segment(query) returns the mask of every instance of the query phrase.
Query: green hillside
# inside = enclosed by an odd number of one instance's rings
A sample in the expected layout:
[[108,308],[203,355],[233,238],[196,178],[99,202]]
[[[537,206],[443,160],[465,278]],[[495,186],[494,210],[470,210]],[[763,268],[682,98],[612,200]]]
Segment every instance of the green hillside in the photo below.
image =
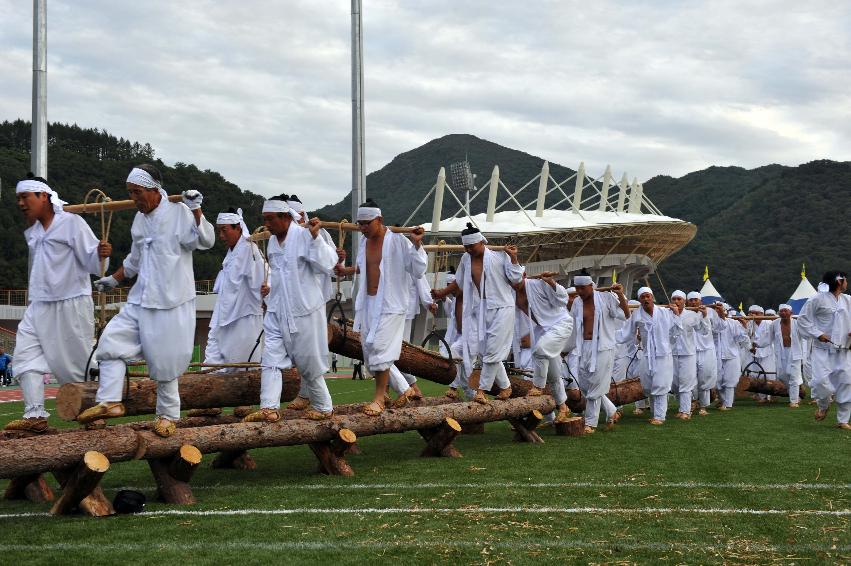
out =
[[[806,263],[813,281],[826,269],[847,268],[851,255],[843,236],[846,212],[851,206],[851,162],[817,161],[795,167],[770,165],[750,170],[734,167],[712,167],[676,178],[661,175],[645,182],[645,192],[665,214],[695,223],[699,227],[696,238],[682,251],[668,259],[659,269],[667,290],[699,288],[704,266],[709,264],[713,282],[731,304],[755,302],[775,306],[789,297],[798,282],[801,263]],[[181,163],[169,168],[156,159],[150,146],[119,139],[103,131],[53,123],[50,127],[49,179],[68,202],[80,202],[90,186],[101,186],[112,198],[127,198],[123,182],[132,164],[153,159],[164,173],[166,188],[171,194],[192,186],[203,190],[208,219],[227,206],[243,206],[250,227],[258,224],[262,198],[229,182],[217,173]],[[479,187],[489,180],[493,166],[499,164],[502,181],[514,191],[538,174],[544,159],[469,135],[453,133],[401,154],[379,170],[367,175],[367,194],[381,206],[389,223],[403,222],[432,187],[440,167],[468,158]],[[18,121],[0,123],[0,175],[3,185],[0,231],[4,245],[0,251],[0,288],[26,286],[26,249],[21,233],[24,224],[14,205],[13,184],[25,175],[29,165],[30,123]],[[130,213],[115,215],[112,232],[116,260],[128,252]],[[196,254],[196,278],[213,278],[224,252],[219,244],[212,251]],[[349,198],[316,211],[323,219],[336,220],[352,216]],[[536,197],[537,183],[532,183],[516,197],[524,206]],[[574,171],[550,162],[550,174],[560,182]],[[429,201],[413,219],[414,223],[430,221],[432,205]],[[456,212],[460,206],[446,193],[442,216]],[[473,202],[473,213],[483,212],[487,200],[481,197]],[[547,204],[554,204],[562,195],[551,192]],[[90,218],[93,227],[98,231],[96,218]],[[571,195],[572,183],[567,183],[566,192]]]
[[[134,164],[151,161],[163,172],[165,189],[172,195],[189,188],[198,188],[203,192],[206,217],[214,222],[216,213],[230,206],[241,206],[250,225],[258,224],[263,197],[241,189],[214,171],[198,169],[195,165],[178,163],[171,168],[155,157],[150,145],[131,142],[96,129],[84,129],[75,125],[51,124],[49,130],[48,180],[51,186],[69,203],[81,203],[89,188],[98,187],[115,200],[128,199],[125,184],[127,174]],[[27,283],[27,249],[22,233],[25,228],[24,221],[16,206],[14,188],[17,181],[25,177],[30,167],[30,122],[18,121],[0,123],[0,179],[3,189],[0,201],[0,273],[0,288],[25,288]],[[114,246],[113,267],[130,251],[130,227],[135,213],[127,211],[113,215],[110,239]],[[220,268],[224,252],[223,244],[217,243],[212,250],[195,254],[195,274],[197,279],[213,279]],[[99,216],[85,215],[96,234],[100,238]]]

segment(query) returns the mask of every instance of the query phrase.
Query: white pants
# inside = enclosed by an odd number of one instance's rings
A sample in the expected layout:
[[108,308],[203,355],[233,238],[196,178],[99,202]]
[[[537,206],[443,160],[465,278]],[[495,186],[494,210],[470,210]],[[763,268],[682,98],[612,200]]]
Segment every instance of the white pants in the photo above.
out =
[[698,386],[697,377],[697,355],[673,355],[673,378],[672,382],[671,393],[677,397],[678,401],[678,412],[691,415],[691,404],[693,391]]
[[[263,327],[263,315],[246,315],[224,326],[219,326],[211,321],[207,344],[205,351],[205,363],[218,364],[248,362],[251,355],[256,361],[262,357],[262,342],[258,346],[257,341]],[[240,368],[232,368],[232,371],[240,371]]]
[[281,370],[295,366],[298,370],[312,407],[321,412],[331,412],[333,408],[331,398],[324,379],[324,375],[328,368],[327,362],[328,358],[327,331],[324,309],[318,309],[304,316],[292,317],[293,332],[289,327],[283,314],[275,312],[267,312],[264,319],[264,350],[261,361],[261,408],[279,409],[283,384]]
[[515,311],[515,306],[488,309],[486,300],[480,303],[473,311],[473,319],[478,321],[478,308],[485,308],[484,323],[484,336],[480,342],[479,328],[473,325],[465,326],[462,336],[466,342],[471,360],[481,356],[482,365],[479,389],[487,391],[491,389],[495,383],[499,389],[506,389],[511,385],[502,362],[507,358],[511,350],[513,338]]
[[582,350],[579,355],[579,360],[577,381],[580,389],[586,398],[585,422],[587,426],[596,427],[598,423],[601,406],[606,410],[606,421],[611,420],[614,416],[616,409],[613,404],[603,406],[601,399],[608,393],[611,379],[615,350],[604,350],[596,352],[596,366],[593,373],[590,368],[592,340],[584,340],[582,344]]
[[373,342],[367,345],[367,337],[371,331],[373,309],[382,308],[375,297],[367,294],[360,332],[361,334],[364,362],[368,370],[374,374],[389,369],[399,359],[403,338],[405,319],[405,313],[395,314],[383,313],[378,319]]
[[790,360],[792,347],[780,347],[779,354],[780,360],[780,364],[777,368],[777,379],[784,383],[787,387],[789,394],[789,399],[790,403],[799,403],[800,399],[800,386],[803,382],[802,375],[802,365],[800,360]]
[[554,399],[558,405],[565,403],[567,398],[561,372],[562,365],[560,356],[572,334],[573,324],[571,317],[567,317],[546,330],[542,336],[537,340],[532,351],[532,359],[534,366],[533,384],[539,388],[543,388],[549,383]]
[[43,374],[52,373],[60,384],[85,381],[85,368],[94,344],[94,317],[92,296],[86,295],[60,301],[44,302],[33,302],[27,308],[17,328],[15,349],[13,355],[14,370],[21,387],[24,403],[24,418],[48,417],[48,412],[44,408],[44,389]]
[[704,408],[709,406],[710,400],[711,390],[716,387],[718,379],[716,350],[698,350],[696,354],[696,370],[698,398],[700,406]]
[[171,309],[149,309],[128,303],[106,326],[100,339],[96,353],[100,368],[100,383],[96,398],[98,402],[121,402],[127,362],[141,358],[147,360],[150,377],[159,382],[175,382],[169,386],[162,386],[158,382],[157,415],[173,420],[180,419],[180,402],[176,380],[187,368],[191,360],[193,350],[195,323],[195,299]]
[[[403,341],[410,341],[411,337],[412,329],[413,319],[406,319],[405,322],[403,334]],[[408,385],[412,385],[417,382],[417,378],[413,374],[405,373],[400,371],[400,373]]]
[[832,395],[837,405],[837,423],[848,423],[851,412],[851,356],[849,350],[827,349],[814,345],[812,353],[812,379],[811,384],[813,396],[821,409],[826,410],[829,406]]
[[[671,389],[673,380],[674,364],[673,355],[654,356],[654,367],[652,371],[649,366],[649,357],[645,355],[640,365],[640,376],[643,388],[649,394],[651,407],[653,411],[653,418],[664,421],[666,416],[667,408],[667,396]],[[691,400],[691,393],[689,393],[689,405]]]

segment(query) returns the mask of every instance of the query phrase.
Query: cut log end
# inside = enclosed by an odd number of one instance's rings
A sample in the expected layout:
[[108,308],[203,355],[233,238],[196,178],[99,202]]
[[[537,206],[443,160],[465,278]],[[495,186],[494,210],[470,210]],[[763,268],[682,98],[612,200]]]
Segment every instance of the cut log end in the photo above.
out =
[[68,421],[75,420],[77,416],[86,408],[83,405],[83,397],[84,390],[72,383],[66,383],[60,387],[56,400],[56,411],[58,416],[62,419]]
[[553,424],[557,435],[562,436],[584,436],[584,417],[572,417],[563,422],[557,422]]
[[202,454],[200,450],[194,446],[186,444],[188,445],[182,445],[179,451],[179,455],[180,459],[181,459],[189,464],[196,465],[200,463],[202,459]]
[[344,428],[339,431],[338,436],[340,440],[348,444],[354,444],[357,440],[357,436],[351,429]]
[[85,453],[83,460],[84,465],[93,472],[102,474],[109,470],[109,459],[103,454],[96,451],[89,451]]

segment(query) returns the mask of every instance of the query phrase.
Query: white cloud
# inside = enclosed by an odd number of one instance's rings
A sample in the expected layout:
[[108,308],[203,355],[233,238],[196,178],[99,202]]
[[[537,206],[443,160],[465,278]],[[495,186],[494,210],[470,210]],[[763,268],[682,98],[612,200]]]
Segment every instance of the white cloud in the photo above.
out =
[[[734,164],[750,167],[771,163],[795,164],[818,158],[848,160],[851,143],[851,48],[846,30],[851,29],[850,5],[831,2],[518,2],[458,1],[403,2],[364,0],[367,167],[375,171],[398,154],[446,133],[469,133],[572,167],[584,159],[590,174],[600,173],[607,163],[642,179],[661,173],[679,175],[714,164]],[[116,135],[152,144],[160,157],[218,171],[242,187],[265,195],[297,191],[311,207],[341,200],[350,186],[350,2],[201,1],[128,3],[48,0],[49,119],[106,129]],[[31,3],[0,0],[0,110],[0,120],[30,117]]]

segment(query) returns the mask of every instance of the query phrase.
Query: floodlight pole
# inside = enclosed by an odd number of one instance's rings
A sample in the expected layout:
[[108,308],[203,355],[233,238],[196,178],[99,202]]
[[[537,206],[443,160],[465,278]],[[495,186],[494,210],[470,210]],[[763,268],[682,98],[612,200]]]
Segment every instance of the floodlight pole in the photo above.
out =
[[[361,0],[351,0],[351,16],[352,70],[351,74],[352,82],[351,90],[352,98],[352,188],[351,192],[352,222],[356,221],[358,206],[366,199],[364,152],[364,119],[363,96],[363,66]],[[358,254],[358,238],[354,237],[352,241],[353,263]]]
[[37,176],[47,179],[47,87],[46,83],[47,67],[47,60],[46,0],[33,0],[33,67],[32,90],[31,157],[31,170]]

